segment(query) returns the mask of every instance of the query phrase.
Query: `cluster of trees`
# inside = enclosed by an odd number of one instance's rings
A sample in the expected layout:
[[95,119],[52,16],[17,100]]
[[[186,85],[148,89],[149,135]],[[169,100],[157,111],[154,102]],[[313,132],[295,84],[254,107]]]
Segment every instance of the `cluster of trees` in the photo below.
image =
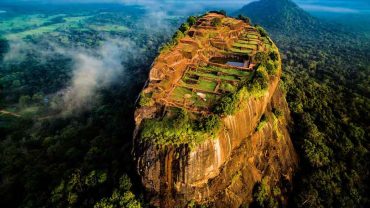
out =
[[242,82],[238,89],[231,93],[224,95],[216,106],[215,106],[213,112],[221,116],[226,115],[232,115],[236,113],[236,111],[242,107],[244,101],[252,96],[258,98],[265,95],[265,93],[268,88],[269,80],[269,76],[276,74],[280,63],[279,62],[277,52],[272,49],[269,53],[263,52],[259,52],[255,55],[254,59],[257,64],[256,69],[253,73],[252,80],[247,79]]
[[248,24],[252,24],[251,19],[249,17],[239,14],[237,18],[240,20],[241,20]]
[[8,47],[9,47],[7,42],[5,38],[4,40],[4,38],[0,36],[0,60],[2,60],[5,53],[8,49]]
[[281,200],[281,191],[279,187],[277,186],[274,187],[270,186],[269,182],[269,178],[265,177],[261,180],[261,182],[257,184],[253,193],[253,198],[254,200],[252,206],[258,207],[268,207],[275,208],[279,207],[279,204]]
[[309,35],[294,39],[290,39],[281,35],[276,40],[283,54],[284,76],[284,85],[287,90],[287,99],[291,110],[294,123],[291,136],[301,159],[300,169],[295,180],[294,192],[290,201],[292,206],[305,207],[365,207],[369,205],[370,200],[368,196],[369,188],[369,132],[370,112],[369,87],[370,69],[369,52],[370,46],[366,38],[353,34],[331,33],[318,39]]
[[172,38],[172,40],[162,45],[160,49],[160,52],[166,52],[168,51],[178,44],[179,40],[185,36],[187,32],[190,28],[192,26],[198,21],[196,20],[200,17],[193,16],[190,16],[185,23],[183,23],[175,33]]
[[219,131],[221,126],[221,122],[220,117],[216,115],[202,116],[196,120],[190,117],[190,113],[185,110],[177,110],[175,109],[170,113],[174,115],[168,115],[163,118],[153,119],[144,120],[143,125],[141,129],[141,133],[140,138],[144,141],[156,144],[163,146],[170,145],[174,145],[174,146],[187,144],[191,147],[195,145],[200,143],[206,139],[216,136]]
[[[369,133],[370,111],[369,98],[370,62],[369,58],[370,44],[369,37],[337,25],[331,25],[313,17],[289,0],[282,1],[257,1],[244,7],[238,13],[249,15],[255,23],[263,25],[268,31],[282,53],[284,86],[287,92],[287,100],[292,113],[293,121],[291,136],[300,158],[300,168],[295,178],[294,190],[289,201],[291,207],[368,207],[370,202],[368,195],[369,189]],[[267,203],[262,203],[263,207],[269,207]],[[349,21],[345,20],[342,25],[347,25]]]
[[[127,68],[136,79],[129,83],[119,83],[101,91],[102,97],[101,105],[95,107],[90,111],[66,118],[64,117],[36,120],[26,117],[17,118],[4,116],[0,117],[0,207],[7,207],[136,207],[145,206],[139,181],[136,177],[136,169],[129,154],[132,140],[134,103],[147,77],[146,73],[156,53],[151,52],[139,63],[133,63]],[[286,34],[271,33],[282,52],[284,69],[283,78],[294,123],[291,136],[301,159],[300,169],[295,179],[294,192],[288,203],[294,207],[365,207],[369,205],[369,152],[370,94],[369,41],[354,34],[334,33],[324,33],[320,31],[320,37],[309,35],[292,38]],[[30,54],[22,63],[10,64],[0,63],[1,107],[39,105],[42,97],[63,87],[69,78],[70,60],[63,57],[54,57],[44,63]],[[254,196],[258,206],[271,207],[276,206],[275,197],[279,190],[267,186],[263,179]],[[126,34],[147,52],[154,51],[167,36],[155,37],[144,32],[137,34]],[[218,118],[211,117],[196,127],[204,131],[213,131],[218,128]],[[0,58],[7,47],[7,42],[0,38]],[[227,104],[234,102],[226,99],[224,112],[233,112],[233,107],[227,110]],[[76,37],[69,39],[83,41],[78,32]],[[177,121],[183,124],[186,116]],[[259,84],[263,90],[264,79]],[[268,73],[271,66],[265,65]],[[188,20],[189,26],[195,20]],[[127,23],[135,26],[135,22]]]
[[[141,50],[143,57],[125,64],[126,70],[130,72],[127,76],[127,82],[118,82],[97,92],[101,98],[100,104],[94,107],[90,111],[77,113],[68,117],[51,115],[47,113],[36,117],[17,117],[0,114],[0,207],[140,207],[144,200],[139,196],[142,191],[136,176],[136,169],[130,154],[134,121],[135,100],[147,78],[147,73],[161,43],[169,39],[168,34],[164,31],[155,36],[136,23],[139,17],[127,18],[121,18],[125,15],[120,11],[112,15],[119,17],[120,24],[131,25],[133,29],[120,35],[133,41]],[[11,108],[17,110],[29,106],[44,107],[50,110],[51,106],[45,104],[46,95],[53,94],[64,88],[70,79],[72,68],[72,61],[61,54],[57,56],[49,56],[45,60],[36,50],[40,48],[48,48],[41,39],[54,41],[63,46],[83,46],[87,48],[92,48],[99,44],[102,37],[88,32],[80,32],[73,30],[60,31],[60,36],[55,38],[47,34],[39,38],[31,38],[24,41],[33,43],[37,48],[30,49],[25,55],[25,59],[4,62],[0,61],[0,90],[1,108]],[[92,19],[99,22],[112,20],[100,13]],[[0,51],[7,51],[7,41],[0,41]],[[66,36],[69,42],[58,42],[59,38]],[[89,40],[94,40],[92,45],[85,41],[85,36]],[[178,24],[176,20],[172,26]],[[129,76],[136,77],[132,80]]]

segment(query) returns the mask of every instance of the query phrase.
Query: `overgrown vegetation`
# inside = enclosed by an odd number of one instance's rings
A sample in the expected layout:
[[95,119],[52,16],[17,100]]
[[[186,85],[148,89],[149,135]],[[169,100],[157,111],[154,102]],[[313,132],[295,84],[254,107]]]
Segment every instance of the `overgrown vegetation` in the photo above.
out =
[[174,145],[172,146],[184,145],[188,145],[192,147],[197,144],[202,142],[205,140],[216,136],[220,129],[221,125],[220,117],[213,115],[206,116],[199,119],[191,118],[192,115],[185,110],[179,109],[175,109],[171,111],[172,115],[165,116],[159,119],[154,119],[144,120],[141,134],[140,138],[144,141],[156,144],[161,146]]
[[[355,33],[346,26],[351,22],[347,19],[341,22],[344,27],[327,24],[317,19],[298,7],[291,1],[269,1],[265,0],[253,3],[243,8],[240,13],[250,16],[254,22],[262,25],[267,29],[282,53],[284,70],[283,77],[290,109],[292,113],[293,121],[291,136],[298,154],[301,159],[299,172],[296,176],[294,187],[289,203],[289,207],[369,207],[370,201],[369,194],[369,143],[370,87],[370,64],[369,59],[370,43],[369,38],[359,33]],[[359,28],[360,24],[357,22],[355,27]]]
[[[222,116],[229,115],[234,115],[238,109],[242,109],[244,102],[250,97],[254,97],[258,98],[265,95],[266,91],[268,88],[269,76],[265,68],[263,63],[268,60],[268,56],[265,55],[265,53],[256,53],[260,54],[256,59],[257,62],[261,62],[258,67],[253,76],[251,81],[247,80],[243,81],[239,89],[231,93],[225,95],[220,99],[219,103],[215,106],[213,111],[217,114]],[[276,71],[277,69],[276,65],[274,65],[272,70]]]
[[143,92],[140,95],[139,105],[143,107],[145,107],[153,105],[154,103],[153,99],[152,99],[150,94],[148,92],[147,94]]
[[297,151],[302,159],[300,172],[297,176],[293,196],[290,202],[292,206],[303,207],[367,207],[369,203],[369,159],[369,121],[370,109],[369,91],[370,64],[368,59],[370,46],[367,39],[355,34],[348,36],[340,32],[326,33],[318,42],[317,36],[303,35],[298,39],[291,39],[280,35],[277,42],[286,58],[282,61],[285,68],[284,81],[287,91],[287,98],[294,122],[292,136]]
[[136,198],[135,194],[131,191],[132,189],[132,184],[129,177],[126,175],[124,175],[120,178],[119,183],[119,187],[113,190],[113,192],[111,196],[106,198],[101,199],[99,202],[94,205],[94,208],[110,208],[119,207],[136,208],[140,208],[142,207],[141,202],[139,202]]
[[219,102],[214,108],[214,113],[223,116],[230,115],[234,115],[237,111],[243,107],[245,101],[252,96],[258,98],[264,95],[268,87],[268,76],[266,71],[261,67],[255,72],[254,79],[250,82],[249,81],[242,83],[242,86],[238,90],[233,93],[226,94],[221,98]]
[[194,16],[190,16],[185,23],[183,23],[175,33],[170,41],[162,45],[159,50],[162,53],[168,52],[169,51],[175,46],[178,44],[179,40],[186,36],[187,32],[190,28],[192,26],[195,24],[198,18],[199,17]]
[[249,17],[239,14],[237,18],[237,19],[241,20],[250,25],[252,24],[251,19]]
[[[325,33],[316,26],[311,26],[312,19],[308,18],[303,22],[293,15],[285,15],[290,19],[281,21],[274,15],[261,15],[260,18],[274,18],[267,25],[275,24],[275,27],[266,27],[284,54],[284,84],[294,123],[291,137],[301,158],[300,171],[296,176],[294,190],[289,201],[291,207],[369,207],[369,144],[370,86],[369,40],[358,35],[341,31],[332,33],[333,27],[327,26]],[[101,91],[102,97],[101,105],[94,107],[91,111],[68,118],[53,118],[41,120],[5,115],[1,115],[0,128],[0,176],[0,207],[7,207],[109,207],[122,207],[131,204],[138,206],[132,194],[140,195],[140,182],[135,180],[135,169],[130,155],[133,127],[134,100],[144,84],[151,61],[156,56],[154,52],[142,58],[140,63],[131,62],[128,68],[134,81],[110,87]],[[22,63],[8,65],[0,64],[1,89],[1,107],[14,109],[18,107],[43,106],[39,98],[55,92],[64,87],[70,77],[70,60],[58,57],[43,62],[30,54]],[[92,46],[102,40],[95,32],[72,30],[65,31],[67,37],[62,39],[60,43]],[[166,40],[165,36],[154,36],[145,32],[139,33],[123,33],[146,51],[156,51],[159,44]],[[254,197],[260,206],[267,207],[276,203],[270,203],[270,197],[279,192],[263,182]],[[114,13],[88,20],[122,20],[135,31],[139,31],[136,17],[128,19],[124,16]],[[130,188],[120,183],[120,179],[125,173],[129,175],[135,185]],[[275,13],[273,11],[263,8],[263,12]],[[304,35],[298,31],[313,31]],[[290,23],[300,22],[298,26]],[[291,37],[300,35],[298,39]],[[265,70],[270,73],[267,65]]]
[[268,118],[264,115],[263,114],[256,128],[256,131],[260,131],[265,127],[268,122]]
[[[102,32],[85,28],[64,28],[59,30],[57,38],[48,32],[40,36],[28,37],[16,44],[22,53],[13,54],[12,61],[0,60],[0,109],[20,114],[20,118],[11,114],[0,114],[0,207],[95,207],[137,207],[141,189],[135,177],[135,166],[130,155],[133,129],[134,129],[134,103],[147,78],[147,73],[161,43],[169,39],[166,31],[150,33],[137,23],[143,10],[135,7],[123,8],[117,6],[103,5],[107,13],[95,12],[102,10],[102,5],[90,5],[83,8],[68,5],[55,7],[51,10],[45,5],[37,5],[37,11],[46,13],[38,16],[45,18],[52,16],[54,12],[60,12],[68,16],[79,16],[81,11],[85,14],[93,14],[91,18],[81,23],[88,25],[92,23],[127,25],[132,30],[119,32]],[[94,105],[91,109],[66,116],[50,114],[55,104],[55,94],[68,86],[73,70],[73,62],[63,54],[54,55],[47,53],[50,45],[44,42],[50,42],[67,49],[82,47],[91,51],[107,36],[111,38],[127,38],[140,48],[140,59],[128,58],[123,64],[128,73],[113,84],[96,91],[96,96],[99,96],[99,105]],[[134,186],[130,188],[120,188],[120,177],[128,174]],[[8,49],[8,43],[14,47],[13,41],[0,41],[0,58]],[[18,6],[19,12],[13,15],[25,16],[35,12],[27,6],[26,8]],[[35,110],[32,117],[23,115],[24,110],[28,110]],[[178,23],[176,19],[170,21],[168,26],[175,28]],[[8,19],[2,19],[2,23],[7,23]],[[20,28],[19,24],[13,26]]]
[[255,26],[255,27],[259,33],[260,33],[261,37],[268,37],[268,34],[266,30],[262,27],[258,25]]
[[264,177],[260,183],[256,184],[253,196],[255,202],[256,202],[259,207],[278,208],[281,203],[281,199],[278,197],[281,197],[281,191],[279,187],[272,187],[269,183],[269,178],[265,177]]
[[217,27],[221,26],[222,24],[222,20],[219,18],[214,18],[213,20],[212,18],[211,24],[212,26]]

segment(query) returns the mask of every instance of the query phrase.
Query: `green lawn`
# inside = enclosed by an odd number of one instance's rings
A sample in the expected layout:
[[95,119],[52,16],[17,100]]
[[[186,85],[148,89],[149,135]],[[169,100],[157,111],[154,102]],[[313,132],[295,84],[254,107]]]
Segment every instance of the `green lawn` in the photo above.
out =
[[231,48],[230,50],[235,53],[248,54],[248,55],[252,53],[253,51],[254,50],[248,49],[243,49],[243,50],[236,48]]
[[186,94],[189,94],[193,96],[195,95],[195,93],[188,89],[183,87],[176,87],[173,91],[171,95],[173,99],[180,101],[184,101],[183,100]]
[[237,87],[229,83],[222,83],[220,87],[220,89],[226,91],[231,92],[235,92],[237,89]]
[[248,34],[243,36],[243,37],[248,38],[254,39],[258,39],[259,35],[257,34],[252,33],[248,33]]
[[213,79],[218,80],[218,79],[225,80],[234,81],[238,81],[240,80],[235,77],[236,76],[222,75],[220,76],[209,73],[205,72],[207,71],[201,70],[198,69],[197,71],[193,71],[189,72],[188,73],[200,76],[200,77],[204,77]]
[[207,67],[199,68],[202,70],[211,71],[227,73],[227,74],[241,76],[247,76],[251,73],[247,71],[237,70],[238,69],[227,68],[229,69],[213,66],[209,66]]
[[192,80],[197,84],[189,84],[185,82],[185,80],[181,80],[181,82],[180,82],[182,86],[192,88],[198,89],[200,90],[213,92],[217,85],[217,82],[214,82],[206,80],[200,78],[199,80],[189,79],[186,80]]
[[237,42],[233,44],[233,47],[240,47],[248,49],[252,49],[253,50],[257,48],[257,45],[256,44],[246,43],[241,43]]
[[[213,97],[207,94],[206,93],[207,101],[203,101],[196,93],[186,88],[182,87],[176,87],[172,93],[171,96],[172,99],[176,101],[183,102],[186,94],[191,95],[191,97],[187,99],[187,103],[192,104],[195,106],[200,107],[205,107],[209,106],[211,102],[214,102]],[[209,101],[208,99],[209,97]]]
[[213,82],[202,79],[201,78],[198,82],[198,84],[196,86],[197,89],[208,91],[214,91],[217,85],[217,82]]

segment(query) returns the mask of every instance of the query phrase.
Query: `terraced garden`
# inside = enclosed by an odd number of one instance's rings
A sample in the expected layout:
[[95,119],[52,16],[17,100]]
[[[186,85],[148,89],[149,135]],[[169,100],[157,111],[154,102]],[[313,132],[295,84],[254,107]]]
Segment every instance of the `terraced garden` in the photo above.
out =
[[171,103],[185,106],[186,107],[195,107],[204,109],[208,109],[216,103],[223,93],[228,93],[236,91],[241,81],[250,80],[252,77],[253,71],[245,71],[232,68],[225,68],[213,66],[209,65],[210,66],[195,68],[197,69],[188,69],[173,91],[169,94],[168,99]]
[[[153,87],[147,92],[154,92],[152,99],[157,103],[165,103],[166,106],[178,108],[184,108],[192,112],[203,113],[207,114],[213,112],[214,108],[225,95],[230,95],[239,91],[242,86],[253,81],[252,79],[256,73],[256,64],[253,58],[258,51],[264,52],[268,47],[263,45],[270,45],[272,44],[268,38],[264,38],[254,27],[247,27],[238,29],[238,20],[224,18],[222,22],[223,26],[213,26],[208,22],[212,22],[212,18],[205,18],[199,20],[197,24],[192,28],[192,33],[187,38],[193,38],[195,42],[202,43],[206,43],[204,48],[201,47],[202,50],[207,49],[209,41],[212,49],[218,52],[214,54],[204,50],[204,54],[208,59],[198,56],[202,62],[191,62],[182,68],[175,78],[169,78],[153,82]],[[159,65],[152,68],[159,69],[165,67],[165,71],[169,71],[169,74],[173,73],[173,66],[178,66],[179,61]],[[191,52],[194,47],[190,47],[187,41],[179,42],[178,50],[181,52]],[[229,38],[230,33],[235,38]],[[209,40],[212,35],[217,35],[213,37]],[[206,31],[206,27],[211,28]],[[155,93],[158,89],[159,94]],[[219,34],[228,34],[223,36]]]
[[241,36],[241,38],[233,43],[231,48],[230,49],[231,52],[236,53],[242,54],[246,54],[250,56],[256,51],[258,50],[258,45],[260,42],[260,36],[259,34],[255,32],[251,32]]

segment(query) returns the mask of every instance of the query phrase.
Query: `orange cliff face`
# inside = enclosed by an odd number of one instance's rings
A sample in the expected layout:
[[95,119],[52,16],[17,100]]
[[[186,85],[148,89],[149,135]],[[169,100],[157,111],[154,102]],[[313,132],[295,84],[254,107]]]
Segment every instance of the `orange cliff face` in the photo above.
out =
[[[196,203],[219,207],[237,207],[251,203],[253,187],[263,179],[273,186],[291,182],[298,161],[287,128],[290,118],[289,111],[284,94],[279,86],[281,71],[281,62],[277,47],[261,29],[253,27],[245,22],[213,13],[209,13],[199,19],[172,48],[160,54],[154,63],[150,72],[149,83],[142,92],[140,102],[142,106],[137,109],[135,114],[136,128],[134,136],[134,154],[137,161],[137,170],[147,191],[153,205],[163,207],[184,207],[191,201]],[[225,100],[225,96],[232,97],[232,113],[226,110],[220,113],[217,106]],[[220,120],[219,127],[206,130],[204,122],[205,118],[215,118]],[[179,108],[189,116],[190,123],[180,121],[175,115]],[[257,81],[262,74],[265,78],[265,86]],[[281,195],[286,195],[289,190],[282,187]]]

